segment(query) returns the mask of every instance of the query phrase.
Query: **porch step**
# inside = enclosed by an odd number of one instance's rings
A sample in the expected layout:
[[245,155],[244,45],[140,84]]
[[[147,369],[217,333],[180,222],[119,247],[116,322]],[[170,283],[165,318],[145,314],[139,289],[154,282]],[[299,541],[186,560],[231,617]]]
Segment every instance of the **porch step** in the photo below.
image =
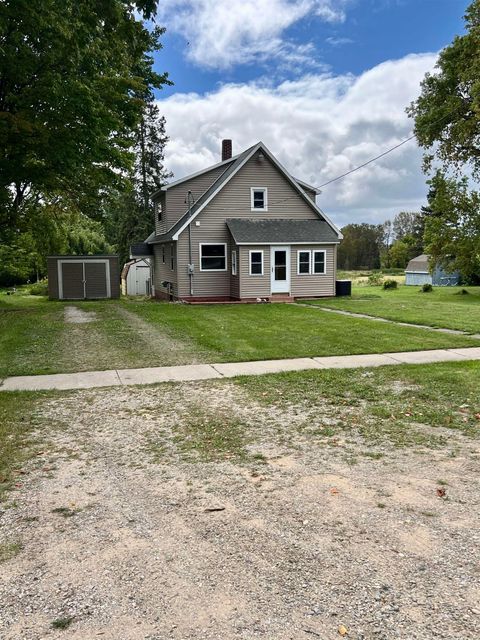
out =
[[279,302],[285,303],[289,303],[294,302],[294,297],[287,294],[273,294],[269,297],[269,301],[272,303]]

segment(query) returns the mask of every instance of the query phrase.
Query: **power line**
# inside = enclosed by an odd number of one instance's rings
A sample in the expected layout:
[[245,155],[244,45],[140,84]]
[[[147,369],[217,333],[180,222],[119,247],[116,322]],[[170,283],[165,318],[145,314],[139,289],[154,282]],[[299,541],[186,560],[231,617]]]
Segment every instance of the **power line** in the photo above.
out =
[[405,139],[396,145],[387,150],[373,158],[335,178],[332,179],[318,186],[317,188],[320,189],[351,174],[360,169],[385,156],[393,151],[397,149],[411,140],[416,137],[414,133],[411,136]]

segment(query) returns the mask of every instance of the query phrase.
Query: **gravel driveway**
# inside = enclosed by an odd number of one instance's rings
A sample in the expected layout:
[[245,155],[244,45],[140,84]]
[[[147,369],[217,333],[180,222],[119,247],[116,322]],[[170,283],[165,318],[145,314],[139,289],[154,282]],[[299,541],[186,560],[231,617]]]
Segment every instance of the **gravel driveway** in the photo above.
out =
[[[0,512],[0,541],[22,544],[19,554],[0,565],[0,638],[7,640],[51,638],[131,640],[260,638],[280,640],[348,637],[352,639],[463,639],[479,637],[480,598],[479,445],[453,432],[447,449],[395,449],[388,445],[362,456],[362,441],[312,438],[295,428],[306,418],[294,411],[281,414],[244,398],[244,391],[230,382],[75,392],[61,399],[44,399],[41,409],[42,423],[52,425],[52,436],[11,495],[14,504]],[[205,407],[221,416],[238,417],[237,431],[231,437],[237,448],[213,458],[203,453],[189,424],[196,421]],[[329,414],[316,411],[316,420],[327,425]]]

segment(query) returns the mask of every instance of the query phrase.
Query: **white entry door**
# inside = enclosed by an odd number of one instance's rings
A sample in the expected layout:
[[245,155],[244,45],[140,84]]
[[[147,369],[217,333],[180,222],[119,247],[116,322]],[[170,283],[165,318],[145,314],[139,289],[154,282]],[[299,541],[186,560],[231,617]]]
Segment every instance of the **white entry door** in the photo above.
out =
[[290,246],[282,246],[280,247],[271,247],[271,293],[290,293]]

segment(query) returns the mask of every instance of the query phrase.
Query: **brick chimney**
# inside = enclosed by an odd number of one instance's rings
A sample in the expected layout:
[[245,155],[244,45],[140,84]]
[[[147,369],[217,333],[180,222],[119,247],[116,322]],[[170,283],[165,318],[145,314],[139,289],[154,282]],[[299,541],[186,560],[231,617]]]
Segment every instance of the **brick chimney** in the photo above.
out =
[[222,161],[229,160],[232,156],[232,140],[230,139],[225,139],[223,140],[222,141]]

